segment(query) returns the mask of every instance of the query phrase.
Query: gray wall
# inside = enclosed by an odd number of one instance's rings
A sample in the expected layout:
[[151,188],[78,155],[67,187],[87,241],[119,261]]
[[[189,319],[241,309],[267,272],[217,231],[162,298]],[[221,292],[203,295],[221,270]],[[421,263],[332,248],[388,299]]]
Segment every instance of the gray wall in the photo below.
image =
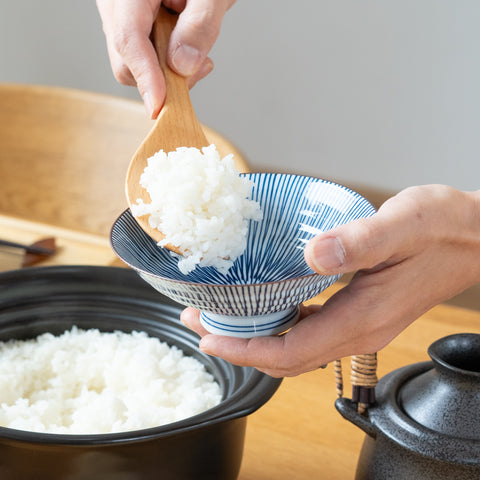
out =
[[[219,131],[240,147],[255,170],[284,171],[320,176],[349,184],[397,191],[409,185],[425,183],[446,183],[462,189],[480,189],[480,2],[476,0],[363,0],[299,0],[292,2],[277,0],[238,0],[225,19],[221,34],[212,54],[216,67],[213,73],[193,89],[192,98],[200,120]],[[0,0],[0,81],[69,86],[139,99],[136,89],[117,85],[111,73],[101,26],[94,0]]]

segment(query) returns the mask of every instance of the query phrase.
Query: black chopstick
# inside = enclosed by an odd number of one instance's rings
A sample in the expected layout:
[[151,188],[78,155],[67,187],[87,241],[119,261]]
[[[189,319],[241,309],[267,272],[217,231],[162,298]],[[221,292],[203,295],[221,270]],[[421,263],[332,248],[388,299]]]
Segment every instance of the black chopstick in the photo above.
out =
[[37,246],[32,246],[20,244],[18,243],[0,239],[0,245],[9,247],[22,249],[29,253],[43,255],[53,255],[55,252],[55,250],[43,247]]

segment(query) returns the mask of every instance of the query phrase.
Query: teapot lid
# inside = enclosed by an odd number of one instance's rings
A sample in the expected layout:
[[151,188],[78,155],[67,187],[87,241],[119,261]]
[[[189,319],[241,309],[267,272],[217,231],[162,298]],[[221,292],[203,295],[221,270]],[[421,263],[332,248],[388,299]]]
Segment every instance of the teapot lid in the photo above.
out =
[[428,351],[432,360],[402,367],[389,373],[380,380],[375,388],[376,402],[367,410],[367,416],[363,416],[342,403],[337,400],[340,413],[364,430],[369,436],[379,439],[388,438],[386,445],[394,444],[433,460],[442,459],[452,463],[480,467],[480,334],[457,334],[439,340],[431,345]]
[[433,367],[407,380],[399,389],[397,400],[400,407],[406,415],[419,424],[433,431],[450,436],[467,439],[480,440],[480,334],[475,334],[466,333],[447,336],[434,342],[428,349],[428,353],[432,360]]

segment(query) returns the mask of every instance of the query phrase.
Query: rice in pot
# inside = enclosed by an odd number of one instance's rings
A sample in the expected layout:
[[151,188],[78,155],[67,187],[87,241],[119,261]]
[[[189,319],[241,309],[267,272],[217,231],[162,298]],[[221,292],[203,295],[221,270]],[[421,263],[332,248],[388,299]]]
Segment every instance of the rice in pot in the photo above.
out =
[[262,213],[258,202],[248,199],[253,185],[249,179],[240,176],[234,165],[233,154],[221,159],[214,145],[201,149],[182,147],[175,151],[166,153],[162,150],[148,159],[148,164],[141,176],[140,184],[149,192],[151,204],[145,204],[139,199],[136,205],[132,205],[132,214],[137,217],[148,214],[150,226],[159,230],[166,238],[159,242],[159,246],[172,245],[180,249],[183,255],[178,265],[181,272],[187,274],[198,266],[213,266],[225,273],[245,250],[249,219],[257,221],[262,220]]
[[192,357],[184,355],[182,351],[142,332],[125,333],[121,332],[103,333],[96,329],[82,330],[75,327],[58,337],[46,332],[33,340],[0,342],[0,426],[36,432],[75,434],[109,433],[134,430],[158,426],[177,421],[202,412],[218,404],[222,395],[219,385],[207,371],[202,363]]

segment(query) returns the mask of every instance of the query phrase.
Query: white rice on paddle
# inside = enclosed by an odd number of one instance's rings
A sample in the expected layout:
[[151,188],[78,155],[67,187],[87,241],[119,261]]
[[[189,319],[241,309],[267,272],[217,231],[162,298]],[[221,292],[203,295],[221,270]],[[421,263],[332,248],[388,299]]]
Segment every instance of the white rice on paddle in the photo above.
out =
[[149,192],[151,204],[145,204],[139,199],[136,205],[132,205],[132,212],[135,217],[150,215],[149,220],[150,226],[159,230],[166,238],[159,242],[159,246],[172,245],[180,249],[184,253],[178,265],[181,272],[187,274],[198,266],[213,266],[225,273],[245,250],[249,219],[260,221],[263,216],[258,203],[248,199],[253,185],[247,178],[241,177],[235,167],[232,154],[221,159],[214,144],[201,149],[182,147],[173,152],[166,153],[162,150],[148,159],[148,164],[141,176],[140,184]]
[[192,357],[184,355],[182,351],[142,332],[125,333],[121,332],[103,333],[96,329],[82,330],[75,328],[59,336],[46,333],[33,340],[0,342],[0,426],[29,431],[68,434],[90,434],[120,432],[159,426],[180,420],[202,412],[218,404],[221,399],[221,389],[202,363]]

